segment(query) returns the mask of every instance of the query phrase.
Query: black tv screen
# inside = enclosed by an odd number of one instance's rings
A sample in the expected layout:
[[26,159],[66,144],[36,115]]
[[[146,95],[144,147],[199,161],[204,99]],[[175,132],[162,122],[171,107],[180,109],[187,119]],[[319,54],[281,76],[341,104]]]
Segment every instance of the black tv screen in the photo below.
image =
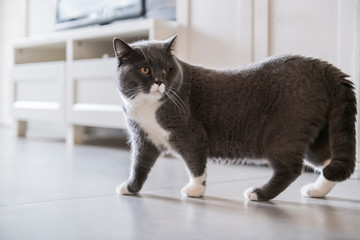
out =
[[87,25],[100,24],[105,24],[110,23],[116,20],[143,16],[145,13],[145,7],[144,0],[56,0],[56,30],[87,26]]

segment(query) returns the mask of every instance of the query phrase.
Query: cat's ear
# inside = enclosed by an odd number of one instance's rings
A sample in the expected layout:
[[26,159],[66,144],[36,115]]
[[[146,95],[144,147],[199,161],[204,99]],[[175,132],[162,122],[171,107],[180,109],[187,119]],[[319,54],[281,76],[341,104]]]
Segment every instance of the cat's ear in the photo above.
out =
[[131,55],[134,51],[129,45],[122,40],[118,38],[114,38],[113,41],[113,46],[115,54],[120,64],[124,59],[125,59]]
[[177,35],[174,35],[174,36],[166,40],[165,41],[165,47],[167,52],[171,52],[173,50],[174,46],[175,39],[177,38]]

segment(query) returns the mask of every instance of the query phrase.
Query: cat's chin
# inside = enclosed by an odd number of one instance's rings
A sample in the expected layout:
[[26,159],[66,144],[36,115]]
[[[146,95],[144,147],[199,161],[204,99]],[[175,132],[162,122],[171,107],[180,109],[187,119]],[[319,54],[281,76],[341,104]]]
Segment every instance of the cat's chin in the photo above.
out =
[[150,97],[152,99],[156,100],[160,100],[163,96],[164,94],[160,91],[162,90],[156,90],[154,91],[150,91],[150,94],[149,92],[148,97]]
[[162,97],[163,94],[161,92],[157,91],[156,92],[152,92],[151,94],[156,97],[158,97],[156,96]]
[[155,102],[159,101],[163,98],[163,94],[162,94],[159,92],[152,92],[154,93],[149,93],[149,100],[151,101],[155,101]]

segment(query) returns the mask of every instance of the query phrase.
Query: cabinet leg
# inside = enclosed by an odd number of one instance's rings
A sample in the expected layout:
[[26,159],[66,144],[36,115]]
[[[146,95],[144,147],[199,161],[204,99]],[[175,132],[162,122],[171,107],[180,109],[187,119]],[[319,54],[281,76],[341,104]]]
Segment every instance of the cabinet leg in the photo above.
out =
[[27,126],[27,122],[25,121],[17,121],[17,136],[20,137],[25,137],[26,135]]
[[75,144],[81,144],[83,143],[84,127],[85,126],[69,125],[67,128],[66,141],[67,145],[71,146]]

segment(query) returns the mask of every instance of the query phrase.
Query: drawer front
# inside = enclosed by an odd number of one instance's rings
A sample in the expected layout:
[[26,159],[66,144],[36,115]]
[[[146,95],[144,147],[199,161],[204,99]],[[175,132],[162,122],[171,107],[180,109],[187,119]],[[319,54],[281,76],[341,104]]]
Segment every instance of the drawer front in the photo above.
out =
[[115,59],[108,59],[104,60],[91,60],[75,62],[70,68],[70,74],[71,76],[69,85],[72,87],[72,104],[102,104],[119,105],[120,103],[119,95],[118,95],[115,82],[115,76],[116,64]]
[[69,122],[73,124],[86,125],[121,128],[125,127],[122,110],[121,101],[116,88],[116,61],[113,57],[109,59],[98,59],[74,61],[69,68],[68,87],[68,114],[67,114]]
[[12,81],[11,83],[12,89],[12,108],[13,116],[18,119],[31,120],[31,119],[63,121],[64,119],[64,94],[65,72],[65,62],[50,62],[48,63],[42,63],[22,64],[16,65],[11,69],[10,73]]

